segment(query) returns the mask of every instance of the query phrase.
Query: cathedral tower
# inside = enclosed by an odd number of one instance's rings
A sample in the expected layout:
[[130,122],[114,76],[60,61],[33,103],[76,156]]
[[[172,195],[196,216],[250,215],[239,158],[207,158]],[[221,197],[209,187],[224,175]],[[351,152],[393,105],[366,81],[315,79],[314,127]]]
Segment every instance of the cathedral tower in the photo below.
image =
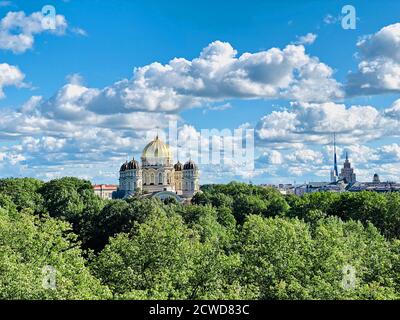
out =
[[119,189],[125,192],[125,194],[132,194],[142,188],[142,174],[140,166],[138,162],[133,158],[130,162],[126,161],[120,168]]
[[175,184],[175,190],[178,195],[182,195],[183,176],[183,165],[178,161],[174,166]]
[[354,170],[351,166],[351,164],[348,159],[348,154],[346,151],[346,157],[345,161],[341,170],[340,177],[342,179],[347,183],[351,184],[356,182],[356,173],[355,175]]
[[182,194],[184,197],[188,197],[194,194],[199,191],[199,171],[195,163],[191,160],[190,160],[184,164],[183,169],[183,187]]

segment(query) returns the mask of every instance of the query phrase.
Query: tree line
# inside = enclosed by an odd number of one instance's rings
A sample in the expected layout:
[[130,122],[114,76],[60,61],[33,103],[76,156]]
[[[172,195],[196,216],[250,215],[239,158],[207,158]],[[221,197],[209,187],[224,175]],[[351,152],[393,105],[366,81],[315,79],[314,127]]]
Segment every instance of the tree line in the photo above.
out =
[[[274,189],[233,182],[225,185],[207,185],[202,187],[202,192],[195,195],[191,205],[180,204],[172,199],[164,201],[134,197],[124,200],[104,200],[95,195],[90,181],[67,177],[46,182],[30,178],[0,179],[0,299],[400,299],[400,194],[367,192],[353,193],[313,193],[299,197],[292,195],[284,196]],[[45,265],[55,269],[55,288],[46,287],[43,282]],[[353,277],[346,287],[346,280],[349,276]]]

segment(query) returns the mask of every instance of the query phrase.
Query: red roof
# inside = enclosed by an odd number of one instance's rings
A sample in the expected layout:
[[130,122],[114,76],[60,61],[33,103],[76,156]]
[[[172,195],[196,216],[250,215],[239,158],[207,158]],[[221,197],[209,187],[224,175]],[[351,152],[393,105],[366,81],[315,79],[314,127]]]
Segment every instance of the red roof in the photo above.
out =
[[101,184],[99,185],[93,185],[93,188],[96,189],[110,189],[115,190],[117,189],[117,185],[105,184]]

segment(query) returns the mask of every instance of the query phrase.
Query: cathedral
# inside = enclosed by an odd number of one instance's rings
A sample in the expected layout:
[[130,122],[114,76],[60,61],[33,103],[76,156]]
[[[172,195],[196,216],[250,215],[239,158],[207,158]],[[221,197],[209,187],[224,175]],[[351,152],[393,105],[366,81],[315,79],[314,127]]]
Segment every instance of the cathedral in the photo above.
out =
[[346,152],[346,157],[341,170],[340,174],[338,174],[337,159],[336,150],[336,146],[335,133],[334,136],[333,142],[334,154],[334,166],[332,171],[331,169],[331,183],[336,183],[340,181],[341,181],[347,184],[354,184],[356,181],[356,174],[354,173],[354,169],[351,166],[351,164],[348,158],[348,152]]
[[156,138],[148,144],[143,150],[141,158],[141,165],[137,160],[133,159],[122,164],[119,174],[119,184],[118,193],[123,197],[128,197],[136,193],[150,194],[158,197],[162,199],[169,197],[173,197],[179,200],[190,199],[193,195],[199,191],[199,171],[197,166],[191,159],[182,165],[179,161],[173,165],[173,157],[169,147],[157,135]]

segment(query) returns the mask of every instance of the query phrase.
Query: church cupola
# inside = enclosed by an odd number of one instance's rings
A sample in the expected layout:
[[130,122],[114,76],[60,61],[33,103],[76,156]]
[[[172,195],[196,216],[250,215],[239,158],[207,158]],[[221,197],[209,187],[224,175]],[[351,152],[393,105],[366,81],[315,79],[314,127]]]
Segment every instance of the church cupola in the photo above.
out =
[[134,158],[132,160],[127,163],[127,170],[135,170],[140,168],[139,164],[138,160],[137,162]]
[[177,171],[181,171],[183,170],[183,166],[181,162],[180,164],[179,160],[174,166],[174,170]]
[[197,169],[197,167],[195,163],[191,160],[190,160],[186,162],[183,167],[183,170],[193,170]]
[[128,162],[126,161],[127,162],[123,163],[120,169],[120,172],[126,171],[127,169]]

